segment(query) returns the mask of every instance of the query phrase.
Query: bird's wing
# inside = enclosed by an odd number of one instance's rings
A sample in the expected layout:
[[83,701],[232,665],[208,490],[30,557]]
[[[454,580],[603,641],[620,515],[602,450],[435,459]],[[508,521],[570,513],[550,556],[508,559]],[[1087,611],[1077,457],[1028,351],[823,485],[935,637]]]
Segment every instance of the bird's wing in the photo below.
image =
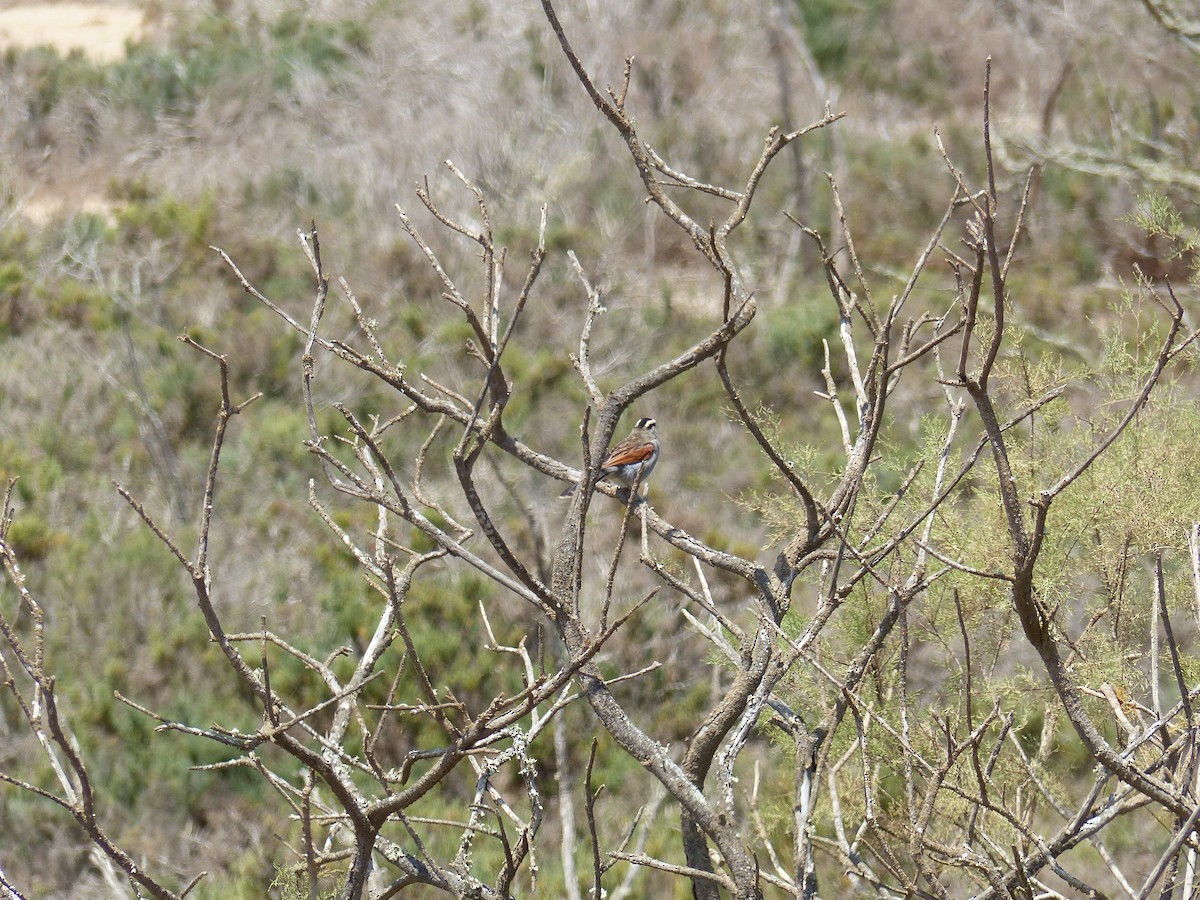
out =
[[630,465],[642,462],[653,456],[654,446],[651,442],[628,445],[618,445],[606,459],[602,465],[603,468],[609,468]]

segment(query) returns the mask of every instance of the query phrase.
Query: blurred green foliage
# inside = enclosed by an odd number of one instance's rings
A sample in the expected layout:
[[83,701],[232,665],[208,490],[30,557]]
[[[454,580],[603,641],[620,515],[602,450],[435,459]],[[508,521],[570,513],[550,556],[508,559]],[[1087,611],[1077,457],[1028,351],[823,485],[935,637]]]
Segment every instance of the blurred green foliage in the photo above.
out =
[[133,108],[150,118],[163,113],[186,114],[213,90],[251,91],[265,87],[285,103],[299,71],[312,71],[323,77],[331,77],[369,46],[370,28],[364,21],[349,19],[318,24],[300,10],[286,11],[274,22],[256,18],[240,25],[227,17],[197,9],[189,11],[172,35],[172,45],[164,50],[142,43],[134,43],[126,57],[110,66],[94,63],[77,50],[64,57],[50,47],[24,51],[8,48],[1,63],[6,77],[20,76],[34,84],[27,103],[29,118],[35,121],[51,114],[65,97],[81,89],[102,93],[110,102]]
[[854,66],[856,75],[867,71],[866,61],[871,55],[865,41],[879,38],[878,25],[883,15],[892,5],[892,0],[794,0],[796,9],[806,28],[806,42],[819,69],[831,76],[840,78],[849,74],[847,70]]

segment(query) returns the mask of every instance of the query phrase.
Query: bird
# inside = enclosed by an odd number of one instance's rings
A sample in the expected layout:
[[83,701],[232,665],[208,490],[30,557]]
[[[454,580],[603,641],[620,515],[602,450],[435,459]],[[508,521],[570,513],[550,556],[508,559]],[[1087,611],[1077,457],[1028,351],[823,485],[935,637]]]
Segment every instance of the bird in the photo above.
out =
[[[644,417],[638,420],[629,436],[612,447],[599,468],[598,482],[609,477],[630,489],[637,481],[644,485],[658,461],[660,450],[656,419]],[[567,497],[579,487],[577,482],[568,487],[560,496]]]

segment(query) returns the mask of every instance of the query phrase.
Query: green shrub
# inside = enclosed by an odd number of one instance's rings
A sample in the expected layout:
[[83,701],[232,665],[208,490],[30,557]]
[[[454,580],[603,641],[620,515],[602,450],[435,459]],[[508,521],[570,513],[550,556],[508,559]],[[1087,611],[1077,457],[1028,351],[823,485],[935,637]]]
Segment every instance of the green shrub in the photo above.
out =
[[24,266],[16,262],[0,263],[0,339],[11,337],[19,332],[26,316],[23,301],[28,289],[28,278]]
[[103,84],[103,70],[87,59],[80,50],[75,50],[64,56],[52,47],[37,47],[25,50],[10,47],[3,52],[3,75],[6,81],[21,80],[32,86],[26,97],[26,111],[30,122],[36,122],[48,116],[68,94],[82,90],[96,89]]
[[806,0],[796,0],[796,9],[804,24],[806,41],[818,68],[824,73],[841,76],[855,61],[853,50],[862,37],[891,5],[890,0]]
[[65,542],[65,536],[55,531],[45,519],[33,512],[25,512],[14,520],[10,528],[7,539],[9,544],[21,561],[26,562],[44,559],[55,547],[60,546]]
[[119,312],[115,303],[103,290],[76,280],[68,278],[39,284],[35,294],[49,317],[95,333],[113,329],[119,321]]

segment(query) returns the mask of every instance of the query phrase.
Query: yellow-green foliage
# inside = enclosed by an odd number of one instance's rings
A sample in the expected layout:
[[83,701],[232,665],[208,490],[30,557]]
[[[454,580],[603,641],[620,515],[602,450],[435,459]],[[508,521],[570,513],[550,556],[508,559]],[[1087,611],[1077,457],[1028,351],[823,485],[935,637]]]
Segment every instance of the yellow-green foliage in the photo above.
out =
[[1149,193],[1140,197],[1137,207],[1131,217],[1131,221],[1152,238],[1160,237],[1168,241],[1170,258],[1182,260],[1189,266],[1194,284],[1200,279],[1200,256],[1196,255],[1200,247],[1200,231],[1192,224],[1186,221],[1180,207],[1161,193]]

